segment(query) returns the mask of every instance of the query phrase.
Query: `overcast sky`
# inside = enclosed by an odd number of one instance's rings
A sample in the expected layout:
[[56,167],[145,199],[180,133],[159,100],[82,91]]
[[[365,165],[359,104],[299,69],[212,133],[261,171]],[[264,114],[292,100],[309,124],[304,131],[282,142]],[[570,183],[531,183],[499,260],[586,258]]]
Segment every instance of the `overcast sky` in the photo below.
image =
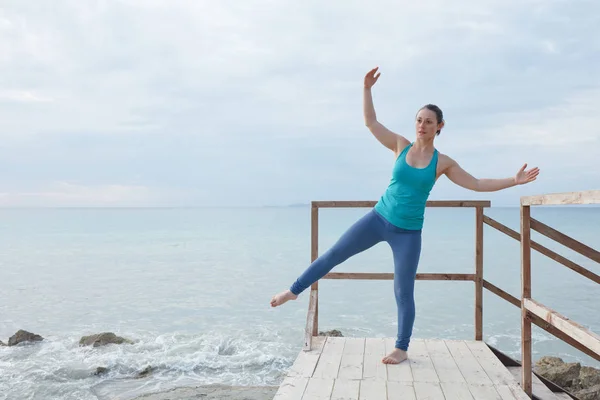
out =
[[382,74],[373,91],[378,119],[391,129],[414,140],[414,115],[424,103],[438,104],[445,113],[446,126],[435,145],[478,178],[512,177],[524,162],[542,169],[535,183],[495,193],[473,193],[440,179],[430,199],[491,199],[494,205],[517,205],[520,195],[600,189],[600,3],[596,0],[466,0],[372,1],[336,0],[322,1],[198,0],[56,0],[45,2],[30,0],[1,0],[0,5],[0,206],[145,206],[282,205],[313,200],[377,200],[390,180],[393,154],[377,142],[364,125],[362,114],[362,83],[365,72],[378,65]]

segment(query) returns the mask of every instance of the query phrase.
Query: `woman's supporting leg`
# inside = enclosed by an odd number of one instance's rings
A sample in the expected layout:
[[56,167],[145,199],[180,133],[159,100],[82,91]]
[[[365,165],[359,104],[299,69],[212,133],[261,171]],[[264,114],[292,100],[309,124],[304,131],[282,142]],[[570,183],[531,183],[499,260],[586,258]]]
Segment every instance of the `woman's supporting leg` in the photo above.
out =
[[397,305],[398,319],[398,329],[395,347],[404,351],[407,351],[412,333],[415,317],[415,311],[414,290],[416,275],[420,257],[421,249],[421,231],[403,231],[392,236],[389,241],[393,252],[395,269],[394,282],[394,291]]
[[383,222],[380,216],[376,214],[373,209],[352,225],[338,240],[333,246],[314,261],[297,279],[291,286],[289,290],[274,296],[271,302],[271,306],[277,306],[282,304],[286,301],[295,298],[312,284],[324,276],[332,269],[349,258],[375,245],[383,240]]

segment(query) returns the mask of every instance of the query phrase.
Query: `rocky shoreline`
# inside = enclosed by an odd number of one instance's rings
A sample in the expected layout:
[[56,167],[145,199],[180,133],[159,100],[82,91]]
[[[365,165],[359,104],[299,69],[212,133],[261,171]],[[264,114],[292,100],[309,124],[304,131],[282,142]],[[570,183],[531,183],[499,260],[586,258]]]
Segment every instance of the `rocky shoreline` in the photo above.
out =
[[[557,357],[546,356],[539,359],[534,366],[534,371],[545,378],[568,391],[581,400],[600,400],[600,369],[584,366],[577,362],[567,363]],[[189,400],[201,398],[207,400],[219,400],[223,399],[238,400],[271,400],[279,388],[275,386],[232,386],[215,384],[193,387],[183,387],[155,393],[147,394],[137,397],[133,400],[169,400],[175,398],[183,400]],[[116,345],[133,344],[134,341],[118,336],[111,332],[104,332],[82,337],[79,341],[79,346],[99,347],[112,344]],[[33,345],[44,340],[42,336],[24,330],[20,330],[10,337],[7,345],[0,340],[0,348],[16,346],[22,343]],[[153,373],[153,366],[148,366],[130,378],[137,379],[144,378]],[[339,329],[325,332],[319,332],[319,336],[343,336]],[[110,371],[106,367],[98,366],[92,375],[102,375]]]

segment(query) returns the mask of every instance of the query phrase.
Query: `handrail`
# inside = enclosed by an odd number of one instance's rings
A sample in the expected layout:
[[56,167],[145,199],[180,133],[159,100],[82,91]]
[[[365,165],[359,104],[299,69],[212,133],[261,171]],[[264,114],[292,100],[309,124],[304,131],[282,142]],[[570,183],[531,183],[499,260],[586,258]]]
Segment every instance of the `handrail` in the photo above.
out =
[[[566,267],[599,284],[600,284],[600,275],[598,275],[564,257],[540,244],[534,241],[531,241],[531,248],[552,259],[560,263]],[[495,220],[487,216],[484,216],[484,223],[494,228],[519,242],[521,239],[521,234]]]
[[[600,204],[600,190],[578,192],[548,194],[536,196],[525,196],[520,199],[521,221],[520,233],[485,215],[483,209],[491,206],[491,201],[427,201],[427,207],[463,207],[475,208],[475,270],[473,274],[445,273],[417,273],[416,280],[474,281],[475,286],[475,340],[482,340],[482,300],[484,288],[521,309],[521,339],[522,365],[521,386],[528,395],[532,397],[531,323],[535,324],[571,346],[600,361],[600,336],[531,298],[531,248],[600,285],[600,276],[532,240],[531,235],[532,229],[564,245],[596,262],[600,262],[600,252],[532,218],[530,214],[530,206],[538,205],[585,204]],[[521,243],[521,299],[513,296],[483,278],[483,230],[484,224],[494,228]],[[377,201],[312,201],[311,206],[311,262],[318,258],[318,225],[320,208],[340,208],[373,207]],[[305,335],[304,350],[310,350],[313,337],[318,335],[318,281],[311,285],[311,290]],[[393,279],[393,273],[370,273],[330,272],[321,279],[347,279],[388,280]]]
[[[430,201],[425,202],[427,207],[441,207],[445,208],[454,207],[463,207],[467,208],[478,207],[491,207],[491,201],[454,200]],[[376,201],[367,200],[363,201],[313,201],[311,206],[319,208],[349,208],[372,207],[378,202]]]
[[525,196],[521,197],[521,206],[544,205],[564,205],[569,204],[573,205],[592,204],[600,204],[600,190],[591,190],[587,191],[569,192],[559,193],[555,193],[531,196]]
[[[600,190],[577,192],[546,194],[542,195],[521,197],[520,205],[521,215],[521,232],[520,236],[521,250],[521,347],[522,357],[521,384],[524,391],[531,397],[532,393],[532,339],[531,324],[536,319],[545,321],[555,332],[568,337],[586,349],[586,353],[594,353],[596,360],[600,355],[600,336],[563,316],[552,309],[534,300],[531,293],[531,251],[533,243],[531,239],[531,229],[535,230],[595,261],[600,263],[600,253],[593,249],[532,218],[529,207],[539,205],[586,204],[600,204]],[[577,272],[599,283],[597,275],[586,269],[575,264]],[[569,265],[564,264],[572,269]]]
[[[420,273],[416,275],[416,280],[457,281],[473,281],[475,285],[475,340],[482,340],[483,308],[483,225],[484,216],[482,208],[491,206],[491,202],[486,200],[482,201],[462,200],[443,200],[441,201],[426,201],[426,207],[469,208],[475,208],[476,216],[475,270],[475,274]],[[319,208],[349,208],[374,207],[377,201],[311,201],[311,262],[315,261],[318,256],[318,238]],[[311,285],[310,297],[303,349],[307,351],[311,349],[313,336],[318,335],[318,281]],[[389,280],[393,279],[393,273],[365,273],[331,272],[320,279],[350,279]]]

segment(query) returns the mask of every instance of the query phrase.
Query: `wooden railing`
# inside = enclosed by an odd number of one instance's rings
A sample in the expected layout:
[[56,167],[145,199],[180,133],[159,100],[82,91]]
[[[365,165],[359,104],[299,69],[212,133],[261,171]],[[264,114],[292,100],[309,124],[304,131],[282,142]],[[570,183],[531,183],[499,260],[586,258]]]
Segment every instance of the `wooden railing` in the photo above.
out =
[[[475,209],[475,266],[473,274],[455,273],[417,273],[416,280],[474,281],[475,290],[475,309],[474,318],[475,340],[482,340],[483,323],[483,288],[521,309],[522,343],[522,387],[528,395],[532,397],[531,322],[554,336],[595,359],[600,361],[600,336],[563,316],[531,298],[531,248],[600,285],[600,276],[545,247],[531,240],[531,228],[600,264],[600,252],[599,252],[530,217],[530,206],[537,205],[582,204],[600,204],[600,190],[590,191],[521,197],[521,233],[515,231],[484,214],[484,208],[491,206],[490,201],[427,201],[427,207],[469,207]],[[483,230],[484,224],[494,228],[512,238],[521,242],[521,300],[483,279]],[[318,225],[320,208],[341,208],[374,207],[376,201],[313,201],[311,205],[311,262],[318,258]],[[318,335],[318,281],[311,286],[305,333],[304,350],[310,350],[313,337]],[[393,280],[394,273],[364,273],[330,272],[321,279],[366,279]]]
[[594,261],[600,264],[600,253],[578,241],[532,218],[530,214],[530,207],[539,205],[590,204],[600,204],[600,190],[580,192],[549,194],[545,195],[522,197],[521,202],[521,299],[520,303],[521,315],[522,388],[531,398],[532,392],[532,356],[531,323],[544,322],[547,326],[546,330],[596,359],[600,361],[600,336],[537,301],[532,298],[531,287],[531,249],[544,249],[542,253],[547,255],[571,269],[600,284],[600,276],[570,261],[531,241],[531,229],[532,229]]
[[[427,201],[427,207],[466,207],[475,208],[476,223],[475,256],[475,269],[474,274],[455,273],[451,274],[443,273],[417,273],[416,280],[475,281],[475,340],[482,340],[482,325],[483,273],[483,233],[484,207],[490,207],[490,201]],[[318,258],[319,208],[345,208],[372,207],[377,203],[374,201],[313,201],[311,205],[311,262]],[[305,333],[304,350],[310,350],[313,337],[318,335],[318,281],[311,285],[309,304]],[[381,280],[393,280],[394,273],[364,273],[330,272],[321,279],[358,279]]]

